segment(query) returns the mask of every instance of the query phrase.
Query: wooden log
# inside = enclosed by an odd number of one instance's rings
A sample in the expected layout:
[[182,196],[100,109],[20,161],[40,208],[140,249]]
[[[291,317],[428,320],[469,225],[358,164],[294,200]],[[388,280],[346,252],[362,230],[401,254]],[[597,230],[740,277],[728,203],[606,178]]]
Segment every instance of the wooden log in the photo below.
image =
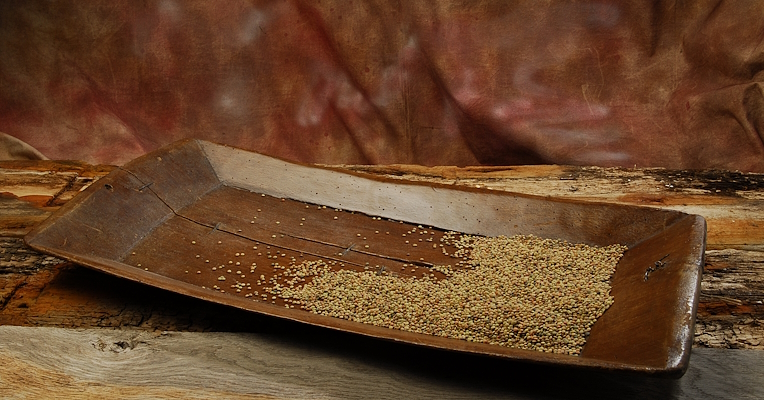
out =
[[[708,221],[708,248],[696,329],[696,346],[764,349],[762,325],[764,311],[764,174],[746,174],[723,171],[675,171],[659,169],[631,169],[554,166],[482,167],[342,166],[343,170],[380,175],[387,177],[458,185],[479,186],[531,194],[667,208],[703,215]],[[0,324],[73,327],[138,327],[154,330],[253,330],[262,320],[249,314],[167,293],[96,273],[37,253],[24,246],[20,238],[36,224],[98,178],[108,173],[113,167],[88,165],[84,163],[46,161],[42,162],[0,162]]]
[[764,389],[760,381],[764,352],[709,349],[694,349],[688,372],[679,380],[566,369],[406,346],[282,321],[276,330],[264,333],[224,333],[152,332],[131,330],[39,328],[0,326],[0,398],[47,398],[54,393],[56,398],[187,399],[217,398],[246,399],[297,398],[303,399],[352,398],[396,399],[403,398],[432,399],[604,398],[637,399],[764,398]]

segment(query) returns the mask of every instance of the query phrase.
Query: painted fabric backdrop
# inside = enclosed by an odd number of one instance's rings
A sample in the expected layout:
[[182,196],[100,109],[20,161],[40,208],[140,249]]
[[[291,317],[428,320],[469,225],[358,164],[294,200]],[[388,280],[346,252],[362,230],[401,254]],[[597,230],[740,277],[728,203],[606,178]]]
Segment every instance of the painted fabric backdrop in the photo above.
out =
[[405,163],[453,165],[550,163],[683,168],[721,168],[764,172],[764,1],[691,1],[645,0],[555,1],[356,0],[202,1],[158,0],[132,1],[24,1],[0,2],[0,133],[0,143],[33,147],[18,153],[92,162],[118,164],[181,138],[197,137],[303,162],[336,163]]

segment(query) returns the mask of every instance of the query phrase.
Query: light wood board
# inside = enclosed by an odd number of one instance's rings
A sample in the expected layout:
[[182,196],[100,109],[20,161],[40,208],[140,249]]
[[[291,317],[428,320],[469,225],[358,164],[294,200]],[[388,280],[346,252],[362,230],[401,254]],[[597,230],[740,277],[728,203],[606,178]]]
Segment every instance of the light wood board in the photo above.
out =
[[678,380],[571,370],[538,366],[481,357],[419,349],[313,328],[306,328],[311,335],[296,334],[287,329],[282,333],[226,333],[154,332],[131,330],[41,328],[2,326],[0,330],[0,399],[58,399],[112,398],[131,399],[198,399],[205,398],[246,399],[293,398],[306,399],[462,399],[466,398],[503,399],[617,398],[622,399],[764,399],[764,352],[740,350],[694,349],[687,375]]

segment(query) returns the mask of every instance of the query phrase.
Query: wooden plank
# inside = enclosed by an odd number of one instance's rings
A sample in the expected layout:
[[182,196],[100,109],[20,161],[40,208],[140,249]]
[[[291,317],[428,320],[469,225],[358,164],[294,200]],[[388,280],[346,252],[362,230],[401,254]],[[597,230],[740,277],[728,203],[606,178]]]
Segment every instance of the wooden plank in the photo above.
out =
[[653,168],[639,169],[561,166],[467,167],[426,167],[406,165],[387,166],[346,166],[345,169],[393,178],[469,186],[511,191],[528,194],[576,199],[583,201],[595,201],[646,206],[680,211],[704,216],[708,224],[708,249],[732,248],[764,251],[764,174],[756,174],[714,170],[692,171],[682,171]]
[[[484,187],[532,194],[663,207],[698,213],[709,219],[709,246],[698,314],[695,345],[723,348],[748,348],[763,349],[764,296],[762,263],[764,240],[761,235],[764,224],[764,175],[711,171],[675,171],[656,169],[626,169],[555,166],[481,167],[425,167],[408,166],[346,166],[337,168],[395,178]],[[80,163],[46,161],[42,162],[0,162],[0,239],[0,324],[109,327],[120,326],[175,330],[249,330],[253,325],[240,322],[250,315],[190,300],[102,275],[43,256],[25,247],[19,238],[39,221],[96,179],[108,173],[113,167],[88,165]]]
[[705,269],[701,285],[701,290],[696,327],[695,345],[722,348],[735,348],[764,349],[764,266],[764,252],[728,249],[707,251]]
[[[468,167],[427,167],[411,165],[392,165],[388,166],[336,166],[340,170],[366,173],[391,178],[488,188],[536,195],[569,198],[585,201],[599,201],[664,208],[697,214],[707,219],[709,249],[731,248],[764,251],[764,174],[743,173],[726,171],[680,171],[651,168],[641,169],[560,166]],[[26,220],[30,207],[36,208],[43,218],[85,187],[115,167],[90,165],[80,163],[48,161],[28,162],[16,162],[0,161],[0,190],[3,194],[0,203],[0,235],[23,236],[40,219]],[[8,199],[14,200],[11,205],[7,204]]]
[[44,161],[0,161],[0,236],[20,237],[26,234],[33,226],[47,218],[54,211],[96,180],[111,171],[114,167],[106,166],[92,166],[88,164],[76,162]]
[[309,327],[295,329],[286,321],[274,321],[275,327],[268,332],[246,333],[204,333],[152,332],[128,330],[37,328],[0,326],[0,397],[26,399],[45,397],[55,392],[57,398],[189,399],[214,398],[250,399],[283,398],[319,399],[336,398],[355,398],[396,399],[403,398],[436,399],[611,398],[627,399],[644,398],[681,399],[717,398],[753,399],[764,397],[761,379],[764,373],[764,352],[708,349],[695,349],[686,376],[676,380],[555,368],[411,347]]
[[[226,330],[245,331],[253,329],[257,319],[249,313],[177,295],[96,272],[39,254],[25,246],[19,238],[0,238],[0,325],[79,327],[134,327],[151,330],[203,331],[212,330]],[[696,323],[695,347],[764,349],[762,321],[764,321],[764,253],[730,249],[723,251],[709,251],[707,256]]]

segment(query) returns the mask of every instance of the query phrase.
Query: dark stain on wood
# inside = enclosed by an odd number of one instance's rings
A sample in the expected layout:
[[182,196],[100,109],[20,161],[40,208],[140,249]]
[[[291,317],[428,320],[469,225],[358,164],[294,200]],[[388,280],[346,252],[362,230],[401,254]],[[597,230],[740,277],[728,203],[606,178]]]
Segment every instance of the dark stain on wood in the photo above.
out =
[[681,171],[663,170],[650,170],[650,174],[660,180],[671,191],[680,191],[684,189],[698,189],[703,190],[708,194],[726,196],[739,196],[738,191],[751,191],[764,189],[764,174],[745,173],[734,171],[712,170],[685,170]]

